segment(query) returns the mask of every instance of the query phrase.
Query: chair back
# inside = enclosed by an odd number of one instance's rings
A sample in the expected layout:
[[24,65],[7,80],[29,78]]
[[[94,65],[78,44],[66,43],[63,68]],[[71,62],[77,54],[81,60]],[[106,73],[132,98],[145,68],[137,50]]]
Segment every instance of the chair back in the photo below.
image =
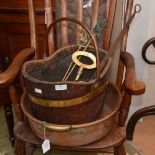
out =
[[[77,0],[73,2],[69,0],[60,0],[52,1],[52,3],[56,3],[55,4],[56,17],[53,16],[52,13],[51,5],[51,0],[45,0],[45,22],[47,26],[48,27],[54,20],[54,18],[58,19],[58,15],[60,17],[68,17],[72,16],[72,17],[77,19],[78,21],[85,22],[87,18],[87,16],[86,11],[88,13],[89,11],[89,16],[88,20],[89,20],[88,28],[91,30],[94,28],[98,20],[99,16],[103,17],[104,18],[106,22],[106,26],[103,31],[104,36],[102,39],[102,48],[103,46],[105,50],[109,49],[112,30],[112,26],[114,21],[115,11],[115,7],[117,0],[112,0],[112,2],[108,0],[103,0],[87,1],[87,3],[84,2],[86,1],[81,0]],[[57,47],[57,42],[61,43],[62,47],[68,45],[69,41],[68,32],[68,23],[67,21],[63,21],[60,25],[61,33],[61,37],[57,37],[55,32],[54,31],[50,34],[48,44],[49,48],[48,53],[50,55],[54,52]],[[35,11],[33,0],[28,0],[29,8],[29,13],[31,40],[31,46],[35,48],[36,48],[36,59],[42,59],[44,54],[43,51],[40,51],[39,52],[37,42],[38,44],[38,40],[36,28],[37,26],[35,16]],[[78,40],[82,28],[78,25],[76,27],[76,40]],[[71,15],[72,11],[73,11],[74,12],[74,16]],[[56,41],[57,38],[60,38],[60,40]],[[74,7],[72,6],[74,3]]]

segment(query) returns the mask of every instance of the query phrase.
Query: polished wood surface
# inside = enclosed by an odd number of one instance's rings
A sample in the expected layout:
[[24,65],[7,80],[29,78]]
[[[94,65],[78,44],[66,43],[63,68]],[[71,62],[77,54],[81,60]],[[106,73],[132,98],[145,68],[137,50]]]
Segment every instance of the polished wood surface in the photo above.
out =
[[[15,0],[11,0],[11,3],[10,0],[1,0],[0,5],[2,8],[23,8],[27,9],[28,8],[28,4],[27,0],[21,0],[23,1]],[[44,2],[41,0],[34,0],[34,4],[36,8],[38,8],[43,9],[44,7]]]
[[[47,26],[48,27],[55,19],[54,15],[53,17],[52,14],[52,6],[55,6],[55,2],[50,0],[45,0],[45,22]],[[57,36],[53,34],[56,33],[55,30],[50,34],[48,41],[49,49],[48,55],[49,55],[53,54],[56,48],[56,45],[58,43],[53,41],[57,39],[53,37],[55,37]]]
[[[68,30],[67,25],[68,27],[68,22],[67,21],[63,21],[62,23],[61,21],[61,29],[62,37],[61,35],[62,41],[62,45],[63,47],[68,45]],[[60,3],[61,7],[61,17],[67,17],[67,0],[61,0],[61,5]]]
[[[43,52],[39,52],[38,45],[38,37],[37,39],[38,35],[36,30],[36,20],[35,15],[34,4],[32,0],[28,0],[29,12],[29,21],[31,21],[30,28],[30,32],[33,32],[31,33],[30,34],[31,44],[31,48],[32,46],[35,50],[35,57],[36,59],[40,59],[43,58],[42,53]],[[35,25],[35,26],[31,26],[34,25]]]
[[24,119],[23,111],[22,113],[21,111],[20,102],[20,98],[18,93],[15,87],[13,86],[15,85],[10,85],[9,87],[9,91],[12,103],[14,104],[14,110],[16,114],[16,116],[18,120],[23,121]]
[[[123,25],[125,25],[125,24],[128,20],[130,17],[132,13],[132,9],[134,0],[128,0],[127,3],[127,7],[126,7],[127,9],[125,13],[124,12],[124,16]],[[122,79],[123,79],[124,67],[122,62],[120,61],[119,63],[117,77],[116,83],[119,88],[121,87]],[[122,51],[126,51],[126,47],[127,43],[128,33],[125,33],[127,34],[123,37],[122,41],[121,48],[120,50]]]
[[123,127],[127,119],[131,103],[132,94],[133,95],[140,95],[144,93],[145,91],[145,86],[144,82],[140,81],[137,80],[135,69],[135,64],[134,59],[132,55],[126,52],[121,52],[121,58],[120,56],[122,63],[123,61],[123,67],[124,65],[126,69],[124,82],[123,83],[121,87],[122,99],[120,110],[119,119],[119,125]]
[[130,93],[132,95],[140,95],[144,93],[145,91],[145,86],[144,82],[140,81],[137,80],[135,69],[135,63],[134,59],[132,55],[126,52],[122,52],[121,55],[121,62],[122,60],[126,68],[126,71],[124,84],[126,89],[127,89],[128,93]]
[[[78,20],[82,22],[83,20],[83,0],[79,0],[78,2],[77,0],[77,18],[76,16],[77,20]],[[81,28],[78,24],[77,26],[76,35],[76,39],[78,40],[81,32]]]
[[92,17],[90,25],[91,30],[94,30],[92,29],[96,26],[98,17],[99,5],[99,1],[94,1],[92,5],[93,5],[92,8]]
[[[30,29],[29,25],[28,6],[28,1],[26,0],[18,1],[20,0],[12,0],[10,4],[10,0],[1,0],[0,3],[0,49],[6,59],[8,59],[9,63],[11,62],[19,51],[23,49],[31,46],[30,41]],[[36,15],[36,19],[37,27],[36,27],[38,34],[38,49],[39,51],[43,51],[43,37],[46,27],[44,14],[45,16],[44,2],[41,0],[34,0],[35,11]],[[52,13],[53,12],[54,14],[54,0],[51,0]]]
[[103,48],[107,50],[109,49],[112,35],[112,32],[114,19],[116,12],[115,13],[116,9],[115,11],[117,4],[117,0],[112,0],[114,1],[109,0],[111,1],[108,1],[108,16],[107,14],[108,18],[107,16],[108,19],[106,28],[103,40]]

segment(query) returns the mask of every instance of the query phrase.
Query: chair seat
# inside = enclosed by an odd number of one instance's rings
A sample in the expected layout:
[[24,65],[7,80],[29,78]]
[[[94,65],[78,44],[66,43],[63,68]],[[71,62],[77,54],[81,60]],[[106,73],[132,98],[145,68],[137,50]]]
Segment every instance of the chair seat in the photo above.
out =
[[[117,127],[119,128],[114,128],[110,131],[108,135],[107,135],[103,138],[96,142],[88,145],[80,146],[71,147],[59,146],[52,145],[52,148],[61,150],[84,151],[102,152],[106,151],[107,152],[113,152],[113,147],[116,146],[117,146],[123,143],[125,139],[125,129],[122,127]],[[18,122],[15,127],[14,129],[14,133],[17,139],[21,140],[28,143],[35,145],[39,147],[42,145],[43,140],[42,140],[35,135],[32,131],[32,130],[27,122]]]

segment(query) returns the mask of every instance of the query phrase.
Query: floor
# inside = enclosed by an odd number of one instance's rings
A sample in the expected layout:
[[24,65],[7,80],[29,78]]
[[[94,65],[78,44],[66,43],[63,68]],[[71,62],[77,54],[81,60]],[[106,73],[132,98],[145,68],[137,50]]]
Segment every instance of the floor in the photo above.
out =
[[[155,131],[154,133],[155,126],[154,119],[155,121],[155,116],[148,116],[150,117],[145,117],[144,122],[140,123],[136,126],[136,130],[135,132],[134,139],[130,145],[130,142],[126,142],[126,149],[128,153],[128,155],[138,155],[135,150],[134,148],[137,148],[135,149],[139,151],[137,152],[142,152],[141,155],[155,155]],[[13,150],[8,140],[8,136],[7,129],[5,121],[4,112],[1,106],[0,109],[0,155],[12,155]],[[99,154],[79,153],[67,152],[67,153],[56,151],[57,152],[48,153],[48,155],[89,155],[102,155],[104,154]],[[42,150],[38,150],[33,154],[36,155],[41,155]]]
[[148,116],[144,118],[144,121],[137,124],[135,132],[133,142],[132,140],[133,145],[135,145],[138,150],[140,150],[141,153],[142,151],[144,155],[155,155],[155,116]]

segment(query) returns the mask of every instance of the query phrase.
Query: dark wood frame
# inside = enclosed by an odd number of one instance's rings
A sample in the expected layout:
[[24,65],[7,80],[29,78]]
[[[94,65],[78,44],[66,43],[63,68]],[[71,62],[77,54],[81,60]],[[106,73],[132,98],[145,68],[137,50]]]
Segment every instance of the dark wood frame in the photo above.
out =
[[138,110],[131,116],[127,125],[126,132],[127,134],[126,139],[128,140],[132,140],[133,138],[135,128],[138,121],[140,119],[146,116],[151,115],[155,115],[155,106],[153,105],[154,106],[149,106]]

